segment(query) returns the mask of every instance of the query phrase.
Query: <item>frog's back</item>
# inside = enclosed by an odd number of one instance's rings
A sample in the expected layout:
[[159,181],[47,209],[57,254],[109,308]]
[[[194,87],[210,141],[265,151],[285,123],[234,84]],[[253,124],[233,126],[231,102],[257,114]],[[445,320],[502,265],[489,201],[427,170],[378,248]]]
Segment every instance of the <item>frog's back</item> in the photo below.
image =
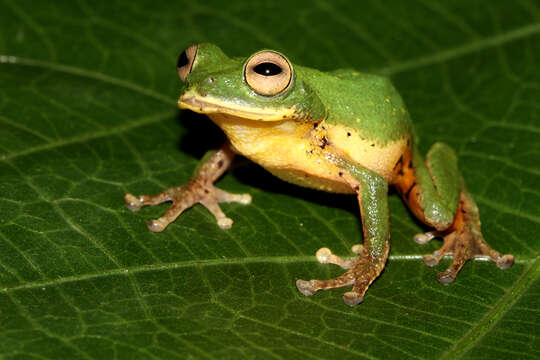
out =
[[409,116],[402,99],[388,78],[371,74],[360,73],[353,70],[338,70],[328,73],[322,73],[315,70],[305,69],[306,73],[304,77],[318,94],[327,109],[327,117],[324,122],[327,140],[338,151],[356,164],[376,172],[390,183],[394,181],[394,169],[399,160],[411,143],[411,130],[412,126]]
[[409,136],[412,126],[406,107],[401,97],[389,79],[383,76],[358,72],[350,69],[342,69],[326,73],[307,68],[298,69],[309,84],[317,92],[327,109],[326,123],[353,128],[358,131],[363,139],[374,142],[378,145],[383,145]]

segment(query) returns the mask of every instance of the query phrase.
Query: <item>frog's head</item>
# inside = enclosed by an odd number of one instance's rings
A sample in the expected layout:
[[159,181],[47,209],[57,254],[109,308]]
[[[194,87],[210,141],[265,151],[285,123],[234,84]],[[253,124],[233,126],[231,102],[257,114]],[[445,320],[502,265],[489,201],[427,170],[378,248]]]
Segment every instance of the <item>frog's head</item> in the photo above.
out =
[[224,114],[256,121],[278,121],[286,119],[297,119],[301,121],[317,122],[325,118],[326,110],[318,96],[307,83],[300,78],[287,58],[278,52],[270,50],[259,51],[247,58],[229,58],[217,46],[206,43],[189,46],[180,56],[177,67],[180,79],[185,83],[185,88],[178,101],[179,107],[206,114]]

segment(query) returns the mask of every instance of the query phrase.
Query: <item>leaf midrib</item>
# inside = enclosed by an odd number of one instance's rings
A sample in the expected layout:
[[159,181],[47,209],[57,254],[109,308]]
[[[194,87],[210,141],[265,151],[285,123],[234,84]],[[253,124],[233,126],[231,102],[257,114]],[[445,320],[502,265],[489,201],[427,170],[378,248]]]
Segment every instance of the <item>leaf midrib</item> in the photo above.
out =
[[[302,263],[312,263],[317,262],[314,256],[310,255],[304,256],[261,256],[243,257],[188,260],[184,261],[142,265],[110,269],[99,272],[82,274],[29,282],[14,286],[1,288],[0,292],[4,293],[8,293],[24,289],[27,289],[58,285],[58,284],[82,281],[110,276],[123,275],[129,273],[134,273],[167,270],[190,267],[212,266],[229,265],[239,265],[263,263],[281,264]],[[423,259],[423,255],[391,255],[388,260],[394,262],[401,261],[419,261]],[[514,262],[521,264],[533,263],[532,267],[540,265],[540,256],[533,259],[519,259]],[[479,258],[471,261],[491,261],[487,259]],[[536,277],[540,274],[534,273]]]

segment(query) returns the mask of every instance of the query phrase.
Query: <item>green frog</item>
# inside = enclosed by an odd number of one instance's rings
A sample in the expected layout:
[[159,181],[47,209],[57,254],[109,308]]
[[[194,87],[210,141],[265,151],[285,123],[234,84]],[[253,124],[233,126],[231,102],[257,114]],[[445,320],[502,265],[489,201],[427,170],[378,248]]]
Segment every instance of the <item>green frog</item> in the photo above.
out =
[[226,171],[237,153],[259,164],[274,175],[290,183],[329,192],[351,194],[357,196],[363,228],[363,244],[353,246],[354,259],[341,259],[326,248],[319,249],[315,255],[319,262],[336,264],[345,270],[342,276],[328,280],[297,280],[296,286],[303,295],[310,296],[319,290],[350,286],[351,290],[343,294],[343,301],[351,306],[361,303],[370,284],[379,276],[388,258],[390,243],[388,188],[394,186],[414,215],[434,230],[413,236],[416,242],[425,243],[436,237],[443,238],[443,247],[423,259],[428,266],[435,266],[444,255],[453,255],[453,261],[449,268],[436,276],[443,285],[452,282],[467,261],[475,257],[489,257],[501,270],[510,267],[514,261],[514,255],[503,255],[489,247],[481,233],[478,209],[467,189],[459,170],[455,152],[445,143],[436,143],[429,149],[425,160],[419,152],[413,133],[411,119],[401,97],[388,78],[347,69],[327,72],[292,64],[286,56],[274,50],[263,50],[244,58],[229,58],[217,45],[202,43],[187,48],[178,59],[178,74],[185,86],[178,100],[178,107],[206,115],[224,131],[229,141],[219,149],[207,152],[187,184],[170,188],[154,196],[125,194],[127,208],[136,212],[143,206],[169,201],[173,204],[163,216],[147,223],[149,230],[161,232],[185,210],[198,203],[206,207],[215,217],[220,228],[227,229],[234,223],[220,209],[219,202],[251,203],[251,195],[229,193],[214,186],[214,182]]

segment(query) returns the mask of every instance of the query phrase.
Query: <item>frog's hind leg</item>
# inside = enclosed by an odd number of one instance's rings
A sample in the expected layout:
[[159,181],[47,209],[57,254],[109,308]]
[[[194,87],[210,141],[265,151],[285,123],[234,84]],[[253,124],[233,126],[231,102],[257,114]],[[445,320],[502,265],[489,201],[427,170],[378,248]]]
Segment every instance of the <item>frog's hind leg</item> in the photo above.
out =
[[384,268],[389,252],[390,242],[388,202],[387,195],[388,187],[386,181],[378,175],[368,170],[345,162],[344,168],[340,170],[341,175],[357,193],[362,221],[364,237],[364,245],[354,245],[352,250],[360,256],[352,260],[345,260],[331,253],[330,249],[324,248],[320,249],[316,255],[319,262],[335,264],[347,270],[344,274],[336,278],[328,280],[297,280],[296,285],[299,291],[306,296],[312,295],[317,291],[348,286],[352,286],[352,290],[343,294],[343,300],[348,306],[353,306],[362,302],[363,298],[371,283],[377,278]]
[[469,260],[475,257],[486,257],[494,261],[500,269],[504,269],[512,265],[515,258],[511,255],[502,255],[488,246],[481,233],[481,229],[477,206],[466,189],[457,166],[457,159],[452,149],[441,143],[437,143],[429,150],[426,163],[414,147],[405,153],[396,166],[396,177],[395,186],[415,216],[426,224],[437,229],[426,233],[415,235],[414,240],[419,243],[425,243],[436,237],[444,238],[443,246],[432,254],[424,256],[424,262],[430,266],[434,266],[446,255],[453,255],[453,263],[447,270],[437,275],[438,280],[442,283],[447,284],[453,281],[464,264]]
[[429,266],[435,266],[444,255],[453,255],[453,261],[450,267],[445,271],[437,274],[438,281],[444,284],[451,283],[456,277],[460,270],[467,261],[475,257],[488,258],[495,262],[500,269],[505,269],[511,266],[514,261],[514,255],[503,255],[489,247],[481,233],[481,226],[479,218],[478,209],[466,189],[461,192],[459,205],[456,216],[452,225],[446,231],[438,232],[432,232],[432,237],[443,237],[443,246],[433,253],[424,256],[424,262]]
[[164,215],[157,219],[148,221],[147,225],[150,231],[161,232],[172,222],[187,209],[198,203],[202,204],[215,216],[218,226],[225,230],[232,226],[233,221],[224,214],[219,205],[220,202],[237,202],[243,204],[249,204],[252,197],[248,194],[232,194],[217,188],[213,184],[223,173],[229,166],[232,161],[234,154],[229,145],[225,145],[221,150],[208,152],[202,160],[193,177],[187,184],[169,188],[159,194],[152,196],[145,195],[137,196],[130,194],[126,194],[124,198],[126,205],[130,210],[135,211],[139,210],[142,206],[155,205],[169,201],[173,202],[171,206]]

